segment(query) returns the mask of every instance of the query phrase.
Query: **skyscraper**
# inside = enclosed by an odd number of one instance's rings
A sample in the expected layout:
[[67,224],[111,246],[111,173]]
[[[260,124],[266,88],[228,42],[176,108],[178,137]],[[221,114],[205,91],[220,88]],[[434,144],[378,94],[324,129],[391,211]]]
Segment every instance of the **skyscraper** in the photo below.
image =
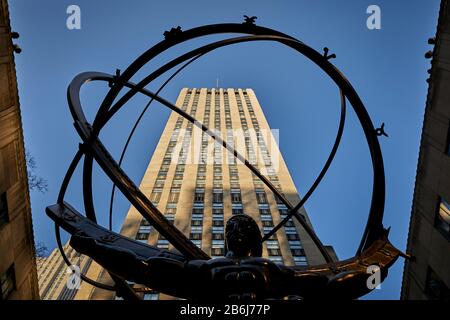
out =
[[[39,292],[41,300],[72,300],[77,293],[76,278],[72,285],[67,285],[71,280],[72,270],[66,264],[58,248],[57,248],[47,257],[37,257],[37,269],[39,284]],[[63,248],[69,260],[76,265],[81,273],[85,273],[88,269],[92,262],[90,258],[80,254],[70,247],[67,243]]]
[[[224,256],[224,223],[234,214],[248,214],[256,220],[262,233],[266,233],[287,214],[287,207],[238,159],[194,125],[173,111],[170,116],[141,183],[140,188],[167,218],[199,247],[212,257]],[[276,135],[271,131],[253,90],[249,89],[193,89],[183,88],[180,93],[176,105],[216,132],[220,137],[256,166],[287,199],[294,205],[300,200],[298,193],[276,143]],[[288,265],[315,265],[325,262],[320,253],[302,227],[291,219],[279,232],[264,243],[263,256],[276,262]],[[121,230],[122,234],[161,248],[172,249],[168,241],[158,234],[135,209],[131,207]],[[94,288],[84,283],[75,299],[113,299],[115,294],[100,289]],[[90,270],[89,275],[103,282],[110,281],[109,276],[93,263],[95,271]],[[170,297],[142,288],[144,299],[170,298]],[[310,225],[306,212],[302,207],[299,211]]]

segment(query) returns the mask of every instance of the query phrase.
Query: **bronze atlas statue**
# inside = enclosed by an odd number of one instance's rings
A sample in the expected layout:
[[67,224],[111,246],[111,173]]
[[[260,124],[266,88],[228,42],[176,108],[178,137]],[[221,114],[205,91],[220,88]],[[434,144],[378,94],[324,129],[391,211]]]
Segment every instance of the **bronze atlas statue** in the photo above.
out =
[[[125,299],[140,299],[134,290],[126,281],[132,281],[173,296],[195,300],[223,300],[234,299],[244,301],[264,299],[355,299],[368,293],[367,279],[370,275],[367,271],[368,266],[377,266],[382,280],[387,276],[388,269],[399,256],[406,257],[388,241],[388,231],[382,225],[385,197],[385,179],[383,162],[378,137],[385,134],[383,127],[375,128],[360,98],[350,83],[330,61],[336,54],[329,55],[329,48],[324,48],[322,53],[315,50],[295,38],[274,30],[255,25],[255,17],[245,17],[244,23],[235,23],[208,25],[184,31],[178,27],[165,32],[163,40],[143,53],[123,72],[117,70],[115,75],[96,72],[81,73],[74,78],[68,88],[67,97],[74,124],[82,142],[64,178],[56,204],[46,208],[48,215],[54,220],[58,245],[67,264],[72,265],[64,253],[61,241],[60,227],[71,235],[70,245],[77,251],[90,257],[106,269],[114,281],[113,285],[95,281],[81,274],[82,280],[103,289],[112,290]],[[332,150],[323,168],[313,184],[298,204],[292,205],[249,161],[212,131],[193,117],[159,95],[164,86],[187,66],[211,51],[234,44],[257,41],[271,41],[290,47],[314,63],[328,75],[340,89],[341,105],[340,124]],[[260,179],[289,209],[287,216],[267,234],[262,237],[256,222],[246,214],[231,216],[226,225],[225,257],[212,259],[194,244],[165,217],[131,180],[121,168],[122,160],[135,128],[152,101],[156,101],[168,107],[198,127],[230,152]],[[371,204],[367,224],[357,252],[353,258],[342,261],[333,260],[303,216],[297,212],[309,198],[326,173],[335,155],[342,136],[345,121],[346,101],[351,104],[361,124],[369,147],[373,169],[373,184]],[[262,257],[262,243],[268,239],[292,217],[296,218],[310,236],[324,257],[326,264],[314,266],[288,266],[280,265]],[[176,250],[170,251],[145,244],[112,232],[112,201],[117,187],[137,210]],[[98,135],[111,118],[137,93],[150,97],[150,101],[142,112],[128,138],[119,162],[114,159],[102,144]],[[167,50],[190,40],[217,34],[238,34],[239,36],[225,39],[196,48],[177,57],[151,73],[138,83],[133,83],[129,80],[148,63]],[[92,191],[92,168],[95,160],[113,183],[108,229],[97,224]],[[80,100],[80,88],[90,81],[104,81],[111,87],[103,100],[92,123],[87,122]],[[64,200],[67,188],[75,170],[83,159],[83,195],[85,216],[81,214]],[[147,90],[146,86],[173,68],[177,68],[156,93]],[[119,93],[126,91],[116,102]]]

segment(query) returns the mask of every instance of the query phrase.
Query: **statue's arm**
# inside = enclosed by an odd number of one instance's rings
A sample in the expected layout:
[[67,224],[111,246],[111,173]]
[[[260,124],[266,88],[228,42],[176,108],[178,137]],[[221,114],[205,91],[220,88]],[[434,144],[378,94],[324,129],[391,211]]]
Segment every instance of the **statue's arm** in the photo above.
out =
[[328,283],[328,279],[326,276],[310,271],[299,271],[286,266],[279,266],[279,273],[274,277],[274,281],[276,281],[277,287],[280,288],[282,293],[286,295],[299,296],[305,299],[315,299],[320,298],[321,295],[325,293]]
[[125,248],[112,246],[88,236],[76,234],[70,238],[70,245],[77,251],[90,257],[104,268],[114,274],[130,281],[135,281],[135,275],[143,270],[144,266],[142,262],[134,252]]
[[104,268],[110,272],[127,280],[146,285],[152,289],[170,294],[175,294],[181,297],[189,297],[192,290],[193,286],[203,285],[204,281],[200,281],[207,275],[206,269],[202,268],[204,261],[197,260],[184,262],[165,257],[152,257],[145,259],[138,257],[133,251],[123,248],[98,241],[93,238],[80,235],[74,235],[71,239],[70,243],[73,248],[79,252],[89,256]]

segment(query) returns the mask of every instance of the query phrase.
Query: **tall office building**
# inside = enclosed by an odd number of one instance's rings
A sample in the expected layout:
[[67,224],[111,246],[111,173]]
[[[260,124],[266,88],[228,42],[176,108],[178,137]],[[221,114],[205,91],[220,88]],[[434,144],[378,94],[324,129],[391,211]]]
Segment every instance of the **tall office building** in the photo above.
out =
[[[200,248],[213,257],[224,256],[224,224],[234,214],[248,214],[256,220],[262,233],[266,233],[286,215],[287,209],[259,179],[229,152],[194,125],[176,113],[172,112],[141,183],[140,188],[168,219]],[[191,89],[183,88],[175,104],[213,130],[258,168],[294,206],[300,199],[285,163],[279,151],[274,135],[271,131],[253,90],[249,89]],[[291,219],[280,231],[263,245],[263,256],[286,265],[324,264],[324,260],[310,238],[299,224]],[[121,229],[121,234],[164,249],[173,249],[168,241],[158,234],[132,206]],[[75,299],[113,299],[115,294],[83,284]],[[104,282],[110,281],[107,274],[95,263],[88,275]],[[144,291],[144,299],[166,299],[170,297],[140,288]],[[309,221],[303,207],[299,212]]]
[[14,58],[12,36],[9,18],[8,4],[6,0],[0,0],[0,300],[13,299],[39,299],[35,258],[35,254],[31,214],[22,126]]
[[442,0],[441,5],[430,72],[429,87],[425,111],[424,121],[417,172],[407,248],[407,253],[413,256],[414,260],[405,262],[401,299],[450,300],[450,89],[450,1]]
[[[73,300],[78,290],[77,285],[77,279],[72,277],[72,269],[69,269],[57,247],[48,257],[37,257],[37,269],[39,285],[39,292],[41,300]],[[81,255],[67,244],[63,247],[67,257],[73,264],[79,268],[80,273],[86,273],[91,264],[92,260],[88,257]]]

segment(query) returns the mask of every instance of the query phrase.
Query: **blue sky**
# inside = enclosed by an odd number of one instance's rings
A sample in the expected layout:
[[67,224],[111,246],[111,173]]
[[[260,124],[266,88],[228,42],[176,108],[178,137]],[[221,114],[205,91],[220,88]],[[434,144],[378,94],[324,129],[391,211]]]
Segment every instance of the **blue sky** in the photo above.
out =
[[[241,22],[244,14],[258,16],[257,24],[276,29],[293,36],[319,50],[326,46],[338,56],[333,62],[349,79],[361,97],[375,125],[385,122],[389,138],[381,138],[386,172],[386,206],[384,224],[391,227],[391,241],[401,250],[405,250],[427,88],[426,78],[429,62],[423,54],[430,49],[426,39],[435,35],[439,4],[439,0],[415,1],[220,1],[178,1],[166,2],[104,0],[36,1],[15,0],[10,2],[12,28],[22,34],[18,42],[24,51],[16,57],[16,62],[26,146],[38,163],[38,174],[48,180],[49,189],[45,194],[31,193],[35,238],[53,249],[56,244],[52,224],[44,211],[46,206],[55,203],[60,183],[69,163],[76,151],[79,140],[73,127],[66,99],[66,89],[73,76],[84,71],[99,71],[113,73],[116,68],[123,69],[144,51],[161,40],[164,31],[179,25],[185,30],[200,25],[227,22]],[[170,101],[175,101],[181,87],[215,87],[218,77],[220,87],[253,88],[272,128],[280,129],[280,147],[300,194],[305,193],[315,178],[328,155],[338,127],[339,111],[338,90],[320,70],[290,49],[272,43],[249,43],[218,50],[200,59],[173,81],[161,94]],[[340,259],[353,256],[363,231],[370,203],[372,177],[368,149],[354,113],[349,109],[343,140],[335,161],[323,182],[305,206],[320,238],[327,244],[333,244]],[[156,103],[145,117],[128,152],[124,167],[138,185],[170,112]],[[137,96],[102,133],[102,139],[117,159],[133,122],[147,100]],[[399,259],[380,289],[368,295],[366,299],[399,299],[403,262]],[[110,184],[97,167],[95,171],[94,198],[101,223],[106,223]],[[92,84],[83,88],[82,101],[89,117],[93,116],[106,90],[105,84]],[[72,3],[81,7],[81,30],[67,30],[66,25],[66,9]],[[366,8],[374,3],[381,8],[381,30],[369,30],[366,26]],[[177,54],[202,42],[197,41],[170,52],[146,67],[136,80]],[[79,170],[70,188],[68,199],[74,206],[82,210]],[[115,230],[119,229],[129,205],[122,197],[118,197],[115,206]],[[150,86],[154,91],[160,81]]]

